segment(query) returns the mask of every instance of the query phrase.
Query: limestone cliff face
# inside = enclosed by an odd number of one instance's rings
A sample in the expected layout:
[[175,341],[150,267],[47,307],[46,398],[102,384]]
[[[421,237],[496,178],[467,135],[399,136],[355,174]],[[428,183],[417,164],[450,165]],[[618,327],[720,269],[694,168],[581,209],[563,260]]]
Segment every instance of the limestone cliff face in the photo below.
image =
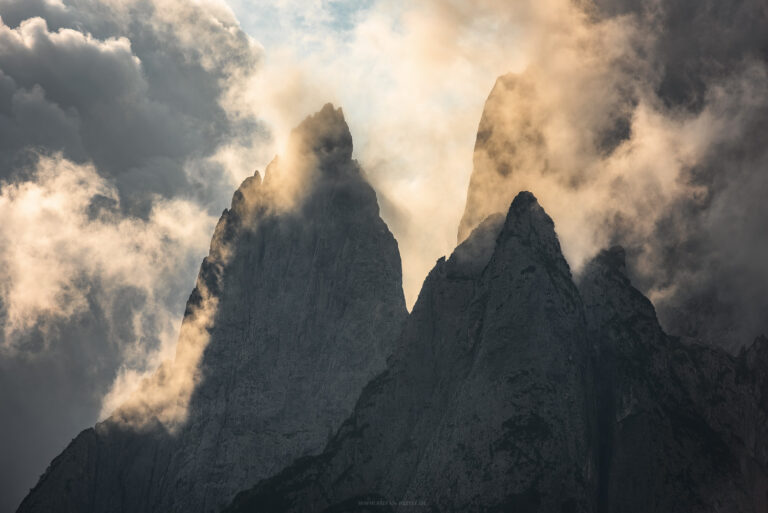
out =
[[[157,413],[151,409],[137,409],[131,401],[110,419],[80,434],[52,464],[18,511],[127,512],[218,512],[239,490],[275,472],[299,457],[320,452],[333,432],[350,413],[363,386],[384,367],[406,316],[397,243],[379,216],[376,195],[351,157],[352,140],[341,112],[328,105],[293,131],[288,155],[270,164],[263,183],[258,175],[246,180],[234,195],[231,208],[224,211],[185,314],[185,326],[192,323],[203,307],[212,311],[205,327],[207,339],[183,421],[170,433],[160,416],[137,424],[132,417]],[[149,383],[161,390],[166,382],[173,382],[176,367],[172,364]],[[183,328],[176,360],[192,350]]]
[[591,511],[596,478],[594,410],[588,342],[581,301],[549,219],[530,193],[522,193],[514,200],[508,215],[489,218],[447,260],[441,259],[428,276],[387,370],[366,387],[355,409],[320,457],[305,459],[236,499],[230,511],[363,511],[378,500],[386,504],[413,501],[435,511]]
[[519,173],[535,170],[546,171],[548,162],[544,136],[539,129],[540,121],[530,107],[535,104],[536,89],[524,74],[518,75],[511,73],[498,78],[486,101],[478,129],[473,156],[473,168],[467,193],[465,209],[458,228],[458,242],[463,241],[487,216],[506,211],[511,200],[519,189]]
[[580,284],[591,338],[594,342],[599,409],[600,475],[598,511],[646,512],[651,511],[709,511],[766,512],[765,444],[768,434],[765,420],[766,404],[759,390],[765,381],[766,361],[756,355],[762,352],[763,343],[758,341],[737,360],[722,351],[706,347],[685,345],[662,331],[650,302],[630,284],[625,274],[624,251],[618,247],[603,252],[588,266]]
[[736,358],[718,349],[684,344],[662,332],[650,301],[632,286],[625,273],[624,250],[618,247],[602,252],[587,266],[577,288],[564,261],[551,222],[528,192],[519,194],[506,217],[492,216],[478,226],[447,261],[439,261],[428,277],[386,371],[366,386],[353,412],[321,455],[302,459],[275,476],[238,495],[228,512],[454,511],[589,512],[716,512],[761,513],[767,511],[768,372],[768,341],[762,337]]
[[[761,337],[736,357],[712,347],[686,344],[662,331],[653,304],[629,283],[623,249],[616,247],[598,254],[576,283],[561,252],[553,223],[530,192],[519,193],[506,212],[463,224],[471,232],[448,259],[441,258],[429,274],[410,316],[405,313],[397,244],[378,214],[377,198],[352,158],[351,137],[340,112],[328,106],[295,129],[287,155],[269,165],[263,182],[258,175],[245,180],[221,218],[186,310],[176,361],[165,366],[108,420],[80,434],[52,464],[19,509],[23,512],[246,512],[348,512],[375,511],[597,513],[698,512],[765,513],[768,509],[768,339]],[[507,93],[525,94],[524,84],[501,82]],[[478,142],[495,137],[481,129]]]

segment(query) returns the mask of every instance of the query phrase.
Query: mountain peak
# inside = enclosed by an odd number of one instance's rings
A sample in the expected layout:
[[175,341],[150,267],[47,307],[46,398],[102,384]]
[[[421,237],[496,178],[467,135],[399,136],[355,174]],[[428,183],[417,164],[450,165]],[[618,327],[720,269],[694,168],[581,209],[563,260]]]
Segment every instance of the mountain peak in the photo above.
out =
[[[328,104],[293,130],[290,153],[268,164],[263,182],[259,172],[245,179],[233,195],[230,209],[223,211],[185,312],[175,360],[161,370],[108,423],[86,431],[56,460],[20,508],[19,512],[50,511],[70,512],[91,511],[195,512],[219,511],[240,490],[280,470],[296,458],[322,451],[329,435],[350,414],[361,388],[384,368],[407,312],[402,291],[402,277],[397,242],[379,215],[376,194],[351,156],[352,140],[341,111]],[[166,416],[172,421],[173,433],[163,428]]]
[[540,205],[536,197],[530,191],[520,191],[512,202],[508,211],[506,225],[510,229],[514,229],[524,233],[528,234],[531,228],[538,228],[549,231],[554,235],[554,224],[552,220]]
[[532,192],[528,191],[520,191],[513,200],[511,207],[515,209],[515,206],[522,206],[534,204],[538,204],[538,200]]
[[341,108],[335,108],[331,103],[327,103],[316,113],[307,117],[292,131],[289,143],[289,152],[298,157],[312,157],[317,159],[320,168],[326,172],[337,171],[340,165],[351,159],[353,147],[352,137]]
[[520,240],[523,245],[531,247],[548,262],[554,264],[570,276],[570,269],[562,254],[558,238],[555,231],[554,223],[531,192],[521,191],[514,199],[509,208],[503,227],[499,236],[500,241],[516,238]]

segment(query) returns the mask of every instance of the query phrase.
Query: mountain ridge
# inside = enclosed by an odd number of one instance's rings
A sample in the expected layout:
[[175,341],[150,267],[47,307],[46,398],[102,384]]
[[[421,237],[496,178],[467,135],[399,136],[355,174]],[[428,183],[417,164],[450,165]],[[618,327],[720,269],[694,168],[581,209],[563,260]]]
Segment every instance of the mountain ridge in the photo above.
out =
[[[411,313],[405,311],[397,243],[380,216],[375,194],[352,156],[352,140],[341,111],[328,104],[293,130],[287,153],[241,184],[219,222],[186,309],[176,360],[158,370],[141,391],[105,422],[82,432],[55,460],[20,507],[19,512],[184,511],[270,512],[439,511],[591,513],[708,512],[762,513],[768,509],[768,339],[761,337],[735,356],[715,348],[687,344],[663,331],[652,303],[630,282],[624,250],[617,246],[600,252],[575,278],[562,252],[554,223],[530,191],[519,192],[506,210],[479,221],[449,256],[440,258],[427,276]],[[178,380],[179,368],[192,372]]]
[[[365,388],[354,411],[320,455],[303,459],[238,495],[225,512],[274,511],[413,511],[498,511],[682,512],[705,511],[763,512],[767,508],[766,453],[761,441],[766,439],[766,339],[759,338],[736,358],[719,349],[683,343],[663,332],[651,302],[632,285],[626,273],[625,251],[619,246],[602,251],[587,266],[576,284],[561,253],[552,224],[531,193],[523,192],[514,199],[503,223],[498,214],[481,223],[448,259],[440,259],[428,276],[403,332],[403,338],[386,371]],[[426,351],[452,380],[460,381],[448,402],[437,400],[438,420],[431,419],[428,406],[418,409],[400,394],[418,396],[424,383],[418,353]],[[556,380],[558,393],[582,399],[581,417],[549,398],[548,375],[535,372],[543,362],[564,351],[565,361],[582,372],[580,379]],[[478,343],[478,332],[535,338],[571,315],[573,333],[553,340],[541,352],[524,350],[531,344],[497,344],[492,335]],[[557,458],[547,459],[547,451],[558,441],[555,418],[572,422],[581,418],[581,452],[556,451]],[[450,356],[435,354],[428,336],[408,337],[425,327],[445,325],[463,341],[464,353],[442,344],[441,350]],[[460,315],[443,305],[451,295],[441,289],[441,281],[453,278],[471,286],[473,299],[461,301]],[[476,369],[504,374],[509,388],[495,386],[473,387],[468,376]],[[547,289],[540,281],[525,284],[519,277],[531,275],[566,285]],[[537,320],[529,308],[537,303],[554,316]],[[509,318],[535,319],[526,328],[510,329]],[[429,435],[414,438],[410,427],[430,425]],[[526,299],[497,318],[493,315],[513,303],[515,294]],[[447,390],[453,386],[440,378],[426,384]],[[512,403],[505,421],[495,413]],[[504,253],[505,243],[523,252]],[[526,251],[537,255],[535,263],[525,260]],[[492,301],[495,295],[507,296],[501,302]],[[491,347],[490,358],[479,357]],[[547,480],[554,473],[566,478]],[[512,460],[516,468],[503,471]],[[400,476],[401,485],[387,475]],[[514,459],[528,453],[531,459]]]
[[296,457],[320,451],[331,433],[349,412],[359,391],[385,364],[391,344],[406,314],[397,242],[379,216],[375,193],[352,158],[352,140],[342,113],[329,104],[294,130],[287,155],[270,163],[262,181],[258,175],[246,179],[233,196],[231,207],[223,212],[212,237],[211,252],[202,263],[196,286],[187,304],[175,360],[161,367],[109,420],[81,433],[61,454],[20,506],[18,511],[208,511],[220,509],[238,489],[281,468]]

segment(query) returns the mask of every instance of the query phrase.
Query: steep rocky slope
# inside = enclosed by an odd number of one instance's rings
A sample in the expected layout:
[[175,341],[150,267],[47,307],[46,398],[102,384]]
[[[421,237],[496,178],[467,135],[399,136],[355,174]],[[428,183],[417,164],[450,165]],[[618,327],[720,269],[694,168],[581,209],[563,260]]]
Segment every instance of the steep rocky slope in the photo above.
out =
[[[245,180],[221,218],[185,313],[176,360],[165,366],[108,420],[80,434],[54,462],[19,511],[105,512],[216,511],[292,512],[401,511],[480,512],[765,513],[768,509],[768,340],[762,336],[737,356],[710,347],[688,344],[663,332],[652,304],[629,282],[623,249],[616,247],[598,254],[575,282],[550,219],[530,192],[519,193],[504,214],[462,221],[462,230],[471,230],[449,258],[441,258],[428,275],[411,315],[405,315],[397,244],[379,217],[375,194],[352,159],[351,137],[341,113],[328,105],[295,130],[287,155],[269,165],[263,183],[258,175]],[[494,136],[481,126],[480,142]]]
[[387,370],[366,387],[351,415],[321,455],[299,460],[279,474],[238,495],[227,512],[371,511],[660,512],[766,512],[766,474],[768,341],[760,338],[737,358],[717,349],[685,344],[661,331],[652,303],[633,287],[625,273],[624,251],[619,247],[602,252],[588,265],[576,288],[561,252],[551,222],[530,193],[522,193],[513,201],[506,219],[493,215],[481,224],[447,261],[439,261],[426,281]]
[[511,199],[519,191],[515,187],[517,176],[521,171],[540,168],[547,160],[545,141],[530,111],[531,99],[536,96],[534,86],[523,77],[511,73],[498,78],[485,103],[478,129],[473,155],[473,167],[464,211],[458,229],[458,242],[463,241],[487,216],[506,211]]
[[596,477],[594,411],[589,352],[581,300],[559,247],[551,221],[530,193],[520,193],[506,216],[489,217],[447,260],[441,259],[429,274],[387,370],[367,386],[349,418],[321,456],[301,460],[276,477],[237,497],[230,511],[360,511],[370,504],[411,501],[439,511],[591,511]]
[[[196,512],[219,511],[238,490],[281,469],[297,457],[319,452],[350,412],[362,387],[383,368],[406,315],[397,242],[379,217],[376,197],[352,156],[352,139],[341,112],[328,105],[301,124],[292,134],[288,155],[270,164],[263,183],[257,175],[246,180],[234,195],[231,208],[223,213],[185,314],[176,361],[165,367],[108,420],[81,433],[53,463],[19,508],[19,512]],[[190,391],[176,385],[191,370],[194,374]],[[170,392],[173,424],[169,427],[168,404],[157,400]],[[207,340],[198,365],[194,357],[201,336]]]
[[588,266],[580,283],[591,339],[594,343],[599,406],[600,496],[598,511],[646,512],[653,511],[703,511],[766,512],[766,473],[765,444],[768,440],[767,405],[759,389],[768,369],[763,340],[759,340],[737,360],[722,351],[702,346],[686,345],[662,332],[652,304],[627,279],[623,248],[617,247],[602,252]]

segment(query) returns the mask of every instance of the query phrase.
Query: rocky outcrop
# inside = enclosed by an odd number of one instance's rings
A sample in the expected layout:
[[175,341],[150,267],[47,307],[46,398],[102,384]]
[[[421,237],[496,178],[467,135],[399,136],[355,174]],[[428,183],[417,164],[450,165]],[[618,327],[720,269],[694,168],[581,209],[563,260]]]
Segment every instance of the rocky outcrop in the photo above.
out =
[[473,155],[473,168],[467,193],[465,209],[458,228],[458,242],[463,241],[487,216],[506,211],[511,200],[519,189],[519,173],[546,168],[548,160],[546,142],[532,108],[536,100],[536,89],[526,75],[509,73],[498,78],[485,103],[477,134]]
[[364,511],[377,505],[422,505],[435,511],[591,511],[597,473],[594,451],[595,437],[589,348],[581,300],[559,246],[551,221],[530,193],[522,193],[514,200],[507,216],[490,217],[446,260],[440,259],[427,278],[386,371],[366,386],[351,417],[346,421],[321,456],[301,460],[280,474],[238,497],[228,511]]
[[227,512],[453,511],[590,512],[766,512],[766,474],[768,341],[761,338],[736,358],[718,349],[684,344],[661,330],[652,303],[633,287],[626,275],[624,250],[618,247],[601,252],[586,268],[576,287],[562,255],[551,222],[528,192],[519,194],[504,221],[493,215],[481,224],[447,261],[439,261],[426,281],[387,370],[366,387],[353,412],[321,455],[299,460],[279,474],[238,495]]
[[[304,122],[292,133],[288,155],[271,163],[262,182],[258,174],[244,181],[216,227],[210,254],[203,263],[195,290],[189,299],[175,364],[159,370],[157,376],[145,384],[145,395],[126,404],[108,420],[80,434],[52,464],[19,508],[19,512],[204,512],[220,510],[237,491],[277,471],[298,457],[320,452],[330,436],[349,415],[363,386],[383,369],[406,316],[397,243],[379,216],[376,196],[352,157],[352,140],[340,109],[328,105]],[[203,313],[212,316],[202,325],[207,341],[194,371],[194,386],[179,425],[170,430],[163,417],[165,404],[155,405],[152,399],[176,382],[184,369],[177,362],[192,352],[195,341],[184,335]]]
[[[81,433],[53,463],[19,511],[103,512],[220,511],[236,495],[226,512],[334,512],[389,511],[593,513],[700,512],[765,513],[768,509],[768,340],[761,337],[737,356],[668,336],[660,327],[654,307],[627,278],[624,250],[618,247],[599,253],[575,283],[550,219],[530,192],[519,193],[506,213],[462,222],[469,234],[448,259],[441,258],[429,274],[411,314],[406,319],[396,243],[379,216],[375,195],[352,158],[351,137],[340,113],[328,105],[294,131],[287,155],[269,165],[263,182],[258,175],[245,180],[221,218],[186,311],[176,361],[163,367],[109,420]],[[525,94],[524,83],[499,81],[506,94]],[[478,145],[493,139],[493,127],[481,126]],[[497,164],[511,155],[509,147],[491,158]]]
[[737,360],[723,351],[702,346],[686,345],[661,331],[652,303],[631,285],[626,273],[623,248],[617,247],[600,253],[587,267],[580,283],[591,340],[594,344],[598,407],[600,478],[598,512],[680,512],[709,511],[766,512],[766,466],[764,445],[768,431],[765,419],[766,405],[757,393],[766,370],[765,360],[758,364],[759,342]]

